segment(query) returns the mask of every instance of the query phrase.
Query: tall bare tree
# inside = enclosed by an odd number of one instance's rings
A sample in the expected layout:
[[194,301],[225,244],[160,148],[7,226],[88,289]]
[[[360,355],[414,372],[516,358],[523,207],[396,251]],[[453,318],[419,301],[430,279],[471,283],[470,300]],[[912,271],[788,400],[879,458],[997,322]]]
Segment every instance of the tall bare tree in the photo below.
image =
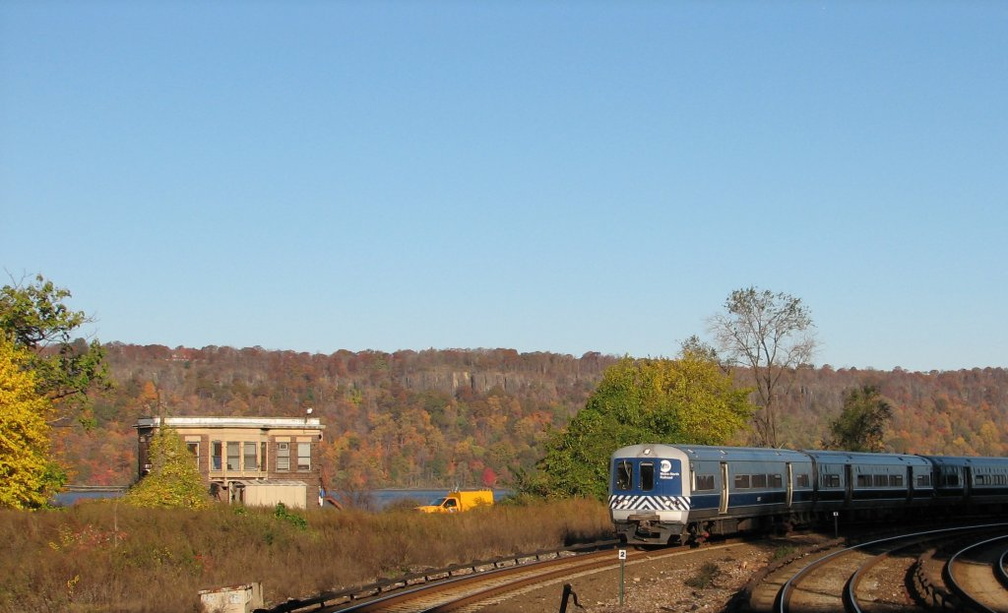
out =
[[751,286],[747,288],[733,291],[724,304],[725,312],[712,317],[709,322],[709,328],[725,358],[735,364],[747,366],[756,386],[757,404],[763,408],[754,416],[754,427],[760,444],[770,447],[779,447],[779,427],[776,411],[776,399],[789,381],[789,375],[799,366],[809,362],[817,344],[810,312],[800,299],[785,293],[776,293]]

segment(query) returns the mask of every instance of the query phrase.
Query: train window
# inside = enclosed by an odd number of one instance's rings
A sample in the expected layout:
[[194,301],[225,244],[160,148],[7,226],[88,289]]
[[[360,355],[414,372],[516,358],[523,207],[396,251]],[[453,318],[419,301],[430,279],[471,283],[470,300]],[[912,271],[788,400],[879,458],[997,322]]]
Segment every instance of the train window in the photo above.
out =
[[956,473],[946,473],[941,476],[941,485],[946,486],[953,486],[951,487],[959,486],[959,475]]
[[916,477],[916,487],[930,487],[932,483],[931,482],[931,474],[918,474]]
[[871,475],[858,474],[856,478],[856,485],[859,487],[870,487],[872,484],[871,479]]
[[750,475],[736,475],[734,481],[734,485],[736,489],[746,489],[750,488]]
[[778,474],[773,474],[775,475],[770,475],[770,484],[772,488],[779,489],[783,487],[783,481],[782,476]]
[[632,464],[626,460],[617,461],[615,470],[616,476],[616,487],[620,490],[629,490],[632,486]]
[[715,479],[713,475],[695,475],[695,483],[694,490],[703,490],[707,491],[714,490],[715,484]]
[[975,474],[975,485],[986,485],[988,482],[988,475],[982,474]]
[[840,476],[837,474],[824,474],[822,477],[822,485],[825,487],[840,487]]
[[810,478],[808,474],[800,474],[796,476],[796,487],[806,488],[810,486]]
[[752,475],[752,487],[757,488],[766,488],[767,484],[767,475],[763,474]]
[[642,462],[640,465],[640,473],[641,489],[645,491],[650,491],[654,489],[654,465],[650,462]]
[[888,484],[888,475],[873,475],[873,485],[876,487],[886,487]]
[[904,487],[904,479],[903,475],[889,475],[889,487]]

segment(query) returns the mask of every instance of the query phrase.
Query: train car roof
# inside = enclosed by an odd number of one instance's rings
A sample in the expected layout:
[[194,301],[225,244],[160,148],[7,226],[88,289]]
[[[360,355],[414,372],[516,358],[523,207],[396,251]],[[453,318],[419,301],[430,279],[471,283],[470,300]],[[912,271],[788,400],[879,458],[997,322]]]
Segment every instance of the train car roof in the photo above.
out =
[[675,447],[681,450],[694,460],[705,461],[723,460],[734,461],[777,461],[806,462],[810,459],[803,453],[787,449],[740,447],[730,447],[691,445],[676,445]]
[[635,457],[652,454],[656,457],[661,457],[674,453],[683,454],[693,461],[775,461],[808,462],[809,458],[802,452],[784,449],[775,449],[738,447],[674,444],[663,444],[657,443],[628,446],[618,449],[613,453],[613,457],[631,455]]
[[937,465],[948,465],[961,466],[965,465],[976,466],[987,466],[1008,467],[1008,457],[979,457],[957,456],[930,455],[923,456]]
[[927,460],[921,456],[910,454],[896,454],[823,450],[806,450],[805,453],[814,458],[817,462],[826,463],[855,463],[859,464],[920,466],[929,464]]

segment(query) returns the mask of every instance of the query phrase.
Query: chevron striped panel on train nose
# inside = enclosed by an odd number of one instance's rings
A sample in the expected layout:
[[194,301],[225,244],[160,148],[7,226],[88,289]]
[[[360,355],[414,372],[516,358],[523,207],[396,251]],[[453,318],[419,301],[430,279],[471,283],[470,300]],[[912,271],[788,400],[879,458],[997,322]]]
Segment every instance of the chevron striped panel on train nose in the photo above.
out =
[[664,511],[669,510],[688,511],[690,507],[690,497],[682,496],[642,495],[612,495],[609,499],[609,505],[610,509],[625,511]]

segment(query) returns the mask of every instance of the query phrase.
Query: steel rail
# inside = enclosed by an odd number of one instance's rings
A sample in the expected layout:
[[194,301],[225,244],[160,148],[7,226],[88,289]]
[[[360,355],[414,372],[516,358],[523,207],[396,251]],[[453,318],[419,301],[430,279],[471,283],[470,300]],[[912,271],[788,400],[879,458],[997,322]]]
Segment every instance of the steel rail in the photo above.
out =
[[[963,601],[963,605],[980,613],[1001,613],[997,610],[992,608],[981,602],[968,592],[956,578],[953,569],[956,563],[970,551],[980,549],[998,541],[1008,540],[1008,535],[1001,535],[971,544],[961,549],[948,558],[943,569],[943,578],[950,589]],[[1002,553],[996,565],[1003,573],[1003,560],[1008,551]],[[998,571],[992,566],[991,570],[994,578],[998,578]]]
[[1008,548],[1001,555],[999,559],[996,571],[996,575],[1003,585],[1008,589]]
[[405,575],[399,578],[380,581],[370,584],[339,590],[324,591],[312,597],[296,599],[292,598],[268,608],[258,608],[253,613],[297,613],[301,611],[317,611],[334,606],[357,602],[383,594],[393,593],[432,583],[489,572],[500,569],[520,566],[560,558],[567,554],[570,559],[591,552],[614,548],[620,541],[613,539],[608,539],[554,550],[542,550],[462,564]]
[[846,610],[852,613],[864,613],[858,602],[857,593],[861,582],[867,572],[879,564],[883,562],[886,558],[891,557],[897,552],[918,546],[920,542],[914,541],[889,550],[884,553],[877,555],[865,564],[857,569],[849,578],[844,587],[843,599],[844,605]]
[[[801,581],[817,569],[830,563],[835,559],[854,551],[895,541],[911,538],[916,538],[972,531],[987,530],[996,528],[1001,529],[1008,527],[1007,523],[996,523],[953,527],[927,531],[874,540],[842,549],[812,561],[787,580],[780,589],[775,602],[774,609],[777,613],[789,613],[791,599]],[[844,598],[843,593],[839,597]]]

